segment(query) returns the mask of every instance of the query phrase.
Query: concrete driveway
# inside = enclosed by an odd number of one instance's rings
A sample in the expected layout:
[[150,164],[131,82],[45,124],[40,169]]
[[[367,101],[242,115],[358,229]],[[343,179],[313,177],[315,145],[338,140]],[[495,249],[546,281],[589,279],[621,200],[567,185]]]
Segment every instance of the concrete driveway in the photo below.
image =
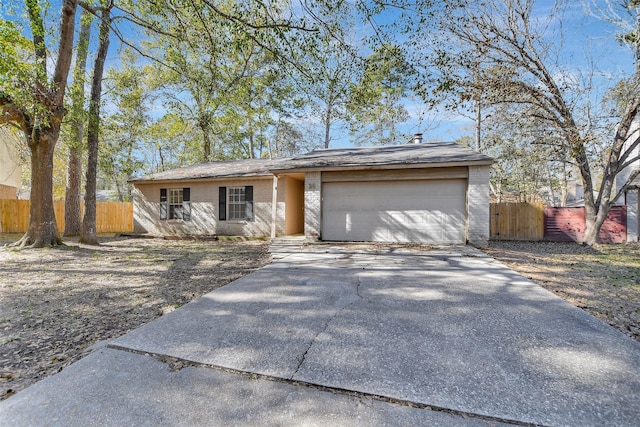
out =
[[357,246],[313,246],[279,260],[126,335],[61,372],[0,403],[0,425],[368,425],[594,425],[636,426],[640,417],[640,344],[551,294],[478,251],[468,247],[453,247],[424,252],[403,247],[379,248],[377,253],[363,245],[360,252]]

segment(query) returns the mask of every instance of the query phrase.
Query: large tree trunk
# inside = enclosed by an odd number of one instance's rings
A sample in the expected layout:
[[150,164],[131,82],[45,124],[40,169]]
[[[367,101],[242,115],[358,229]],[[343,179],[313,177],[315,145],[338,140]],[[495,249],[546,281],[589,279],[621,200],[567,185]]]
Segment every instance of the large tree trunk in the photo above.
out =
[[[64,236],[76,236],[80,234],[82,220],[81,203],[82,167],[82,145],[71,144],[69,147],[67,171],[67,179],[65,197],[65,223]],[[82,138],[82,127],[76,130],[80,133],[79,137]]]
[[47,246],[54,246],[62,244],[58,231],[54,210],[52,189],[53,185],[53,157],[55,145],[59,134],[59,126],[36,132],[25,132],[31,154],[31,174],[30,217],[28,230],[25,234],[15,245],[21,247],[32,247],[39,248]]
[[585,245],[593,246],[597,244],[597,238],[599,233],[599,229],[596,225],[597,212],[593,203],[588,203],[586,199],[586,192],[585,194],[585,231],[582,243],[587,244]]
[[35,247],[54,246],[62,244],[57,227],[53,203],[53,159],[55,144],[58,138],[59,130],[52,130],[48,133],[40,136],[40,142],[30,145],[32,162],[32,184],[30,214],[32,218],[26,235],[30,241],[25,243]]
[[[35,64],[40,79],[33,82],[32,94],[33,100],[25,106],[16,105],[10,95],[0,94],[0,122],[11,123],[18,126],[24,132],[31,154],[31,200],[28,232],[14,245],[35,247],[54,246],[62,243],[57,228],[53,204],[53,158],[55,146],[59,136],[61,123],[65,114],[64,103],[67,79],[72,57],[77,2],[73,0],[63,0],[61,7],[61,15],[58,51],[51,82],[44,81],[48,62],[44,35],[46,34],[41,8],[38,2],[26,2],[33,41]],[[33,104],[37,105],[38,115],[33,116]]]
[[100,35],[98,52],[95,61],[94,72],[92,81],[87,142],[88,159],[87,163],[85,197],[85,211],[81,231],[81,235],[80,239],[83,243],[92,244],[98,244],[96,225],[96,183],[98,148],[98,144],[100,128],[100,108],[102,81],[104,66],[109,44],[112,2],[110,2],[108,6],[103,9],[101,15]]
[[594,211],[586,209],[586,226],[585,230],[583,243],[588,245],[593,246],[597,244],[600,230],[607,216],[610,207],[608,206],[601,206],[599,210],[594,215]]
[[87,57],[91,26],[91,16],[87,11],[83,10],[81,17],[82,24],[78,43],[76,65],[75,64],[73,86],[71,91],[72,105],[72,139],[69,143],[66,190],[65,195],[65,225],[64,236],[75,236],[80,234],[82,221],[81,200],[83,139],[84,135],[84,103],[85,99],[84,90]]
[[[594,192],[591,177],[590,169],[581,166],[580,170],[584,187],[585,215],[586,225],[583,243],[590,246],[597,245],[600,229],[606,218],[611,205],[610,197],[613,183],[614,176],[604,177],[599,193],[598,200],[594,200]],[[583,156],[577,156],[578,161]],[[583,155],[586,159],[586,154]]]
[[611,207],[614,201],[611,198],[617,171],[618,155],[615,149],[610,154],[610,160],[612,166],[605,168],[598,197],[594,202],[592,196],[590,203],[587,203],[587,198],[585,192],[586,225],[584,243],[590,245],[594,245],[598,243],[598,238],[601,227],[605,221]]
[[89,132],[87,140],[87,149],[88,153],[86,174],[85,181],[85,207],[80,236],[80,241],[84,243],[97,245],[96,207],[97,169],[98,139],[98,134],[91,131],[91,122],[95,120],[90,117]]

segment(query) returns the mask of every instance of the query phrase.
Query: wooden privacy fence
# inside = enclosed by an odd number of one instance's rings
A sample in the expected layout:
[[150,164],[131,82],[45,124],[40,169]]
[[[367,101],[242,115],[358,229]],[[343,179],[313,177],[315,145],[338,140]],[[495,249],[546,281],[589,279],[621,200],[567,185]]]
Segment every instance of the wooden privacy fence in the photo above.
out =
[[[545,233],[544,240],[561,242],[566,241],[573,241],[582,242],[584,238],[584,234],[586,227],[586,215],[584,207],[562,208],[548,207],[544,209],[545,223]],[[600,230],[598,241],[601,243],[622,243],[626,242],[627,234],[627,211],[626,206],[612,206]]]
[[[133,204],[130,202],[96,202],[96,219],[97,233],[133,232]],[[30,200],[5,199],[0,201],[0,232],[7,233],[22,233],[27,231],[30,213]],[[62,232],[65,226],[64,217],[64,201],[54,201],[54,208],[58,229]],[[80,209],[84,210],[84,204]]]
[[519,240],[538,241],[544,239],[544,206],[540,203],[492,203],[490,206],[490,238],[493,240]]
[[[490,208],[490,239],[494,240],[563,241],[571,241],[582,242],[586,225],[584,207],[545,207],[541,204],[523,203],[491,203]],[[626,241],[627,232],[626,227],[626,206],[613,206],[610,211],[600,231],[598,242],[605,243],[622,243]]]

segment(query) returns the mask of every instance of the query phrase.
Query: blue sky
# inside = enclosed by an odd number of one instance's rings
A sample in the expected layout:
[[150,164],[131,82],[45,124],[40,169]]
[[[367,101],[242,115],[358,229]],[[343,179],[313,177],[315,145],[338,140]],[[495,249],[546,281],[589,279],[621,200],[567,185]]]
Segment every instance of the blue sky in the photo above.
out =
[[[570,76],[583,74],[591,69],[590,62],[594,64],[596,72],[595,79],[596,86],[603,90],[624,76],[630,75],[633,71],[632,55],[628,48],[621,46],[615,39],[618,30],[615,26],[587,15],[580,0],[569,3],[562,16],[552,16],[552,28],[561,25],[564,35],[561,54],[563,72]],[[400,127],[401,131],[408,134],[420,132],[424,134],[426,140],[454,140],[464,136],[473,136],[473,122],[469,119],[457,114],[440,109],[429,110],[424,103],[417,99],[407,99],[404,103],[412,118]],[[22,9],[23,2],[19,0],[7,0],[0,5],[0,13],[4,18],[21,19],[15,15],[16,10]],[[549,19],[554,2],[546,0],[536,2],[535,16],[542,20]],[[113,37],[108,62],[111,66],[118,63],[117,50],[121,44]],[[341,135],[334,134],[337,138],[332,145],[336,147],[349,145],[350,137],[343,131]],[[48,15],[53,19],[57,19],[59,0],[51,0],[51,10],[55,12]],[[389,20],[393,15],[390,13],[376,18],[379,24]],[[363,31],[368,31],[366,26],[359,28]],[[10,7],[15,4],[16,9]],[[399,40],[403,36],[398,35]],[[600,0],[599,5],[604,3]]]
[[[633,73],[634,67],[631,51],[616,41],[615,37],[619,30],[616,26],[588,15],[580,1],[572,2],[567,7],[562,15],[552,15],[554,1],[537,1],[534,15],[542,21],[552,19],[551,29],[561,27],[564,37],[561,44],[560,59],[563,72],[577,76],[585,74],[594,69],[594,82],[601,96],[604,90],[623,77],[627,77]],[[473,121],[465,116],[441,110],[426,112],[428,120],[421,120],[414,116],[403,128],[408,133],[413,133],[418,129],[424,133],[425,140],[455,140],[464,136],[473,136],[474,130]],[[425,107],[419,101],[406,104],[410,111],[424,111]]]

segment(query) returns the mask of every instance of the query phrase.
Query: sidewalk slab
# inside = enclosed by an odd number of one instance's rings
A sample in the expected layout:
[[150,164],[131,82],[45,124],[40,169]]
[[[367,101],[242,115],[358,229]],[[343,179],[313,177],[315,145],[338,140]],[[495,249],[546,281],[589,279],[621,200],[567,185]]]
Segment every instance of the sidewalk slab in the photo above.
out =
[[502,426],[497,422],[468,418],[448,413],[407,407],[368,398],[351,396],[245,376],[202,367],[186,367],[173,372],[168,365],[150,357],[112,349],[103,349],[75,363],[58,374],[39,382],[0,404],[0,426],[82,426],[223,426],[373,426]]

